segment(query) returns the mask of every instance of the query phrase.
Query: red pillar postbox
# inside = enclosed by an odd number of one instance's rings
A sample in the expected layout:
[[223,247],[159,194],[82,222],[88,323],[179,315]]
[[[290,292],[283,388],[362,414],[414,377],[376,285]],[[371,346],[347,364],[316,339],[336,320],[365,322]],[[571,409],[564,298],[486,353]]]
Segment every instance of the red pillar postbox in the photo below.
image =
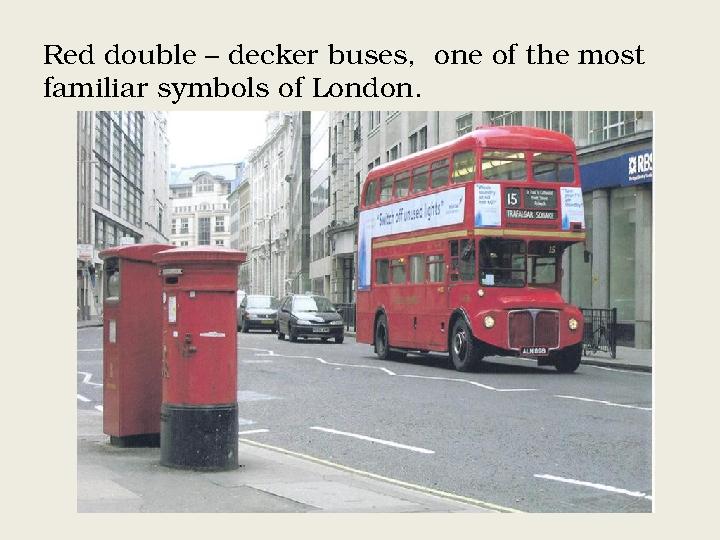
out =
[[224,470],[238,467],[237,351],[237,317],[236,310],[237,266],[245,261],[246,253],[235,250],[206,247],[191,247],[158,252],[153,259],[158,265],[163,283],[162,308],[162,325],[163,348],[162,357],[161,464],[177,468],[211,470]]
[[161,295],[162,283],[152,258],[158,252],[173,248],[170,244],[144,244],[114,247],[104,250],[98,255],[104,260],[103,286],[103,430],[114,446],[159,446],[160,411],[162,392],[161,371],[162,337],[161,333],[162,313]]

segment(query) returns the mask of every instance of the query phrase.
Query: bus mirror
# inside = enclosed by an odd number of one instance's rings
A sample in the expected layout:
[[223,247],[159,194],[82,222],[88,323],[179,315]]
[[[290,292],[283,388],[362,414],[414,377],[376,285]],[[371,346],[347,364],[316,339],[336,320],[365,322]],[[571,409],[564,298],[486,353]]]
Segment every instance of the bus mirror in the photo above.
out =
[[592,254],[590,251],[586,250],[584,250],[584,261],[585,263],[589,263],[591,262]]

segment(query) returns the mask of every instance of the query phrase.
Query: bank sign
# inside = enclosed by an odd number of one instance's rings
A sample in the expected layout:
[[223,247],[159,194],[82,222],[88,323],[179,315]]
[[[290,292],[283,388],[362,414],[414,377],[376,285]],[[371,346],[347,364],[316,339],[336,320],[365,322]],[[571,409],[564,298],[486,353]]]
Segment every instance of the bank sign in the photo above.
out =
[[373,238],[461,223],[464,219],[465,199],[465,187],[460,187],[372,209],[364,210],[359,217],[358,240],[358,290],[366,289],[370,287],[371,273],[371,248]]
[[622,187],[645,183],[651,183],[653,179],[653,151],[648,148],[601,161],[580,165],[580,171],[583,191],[591,191],[599,188]]

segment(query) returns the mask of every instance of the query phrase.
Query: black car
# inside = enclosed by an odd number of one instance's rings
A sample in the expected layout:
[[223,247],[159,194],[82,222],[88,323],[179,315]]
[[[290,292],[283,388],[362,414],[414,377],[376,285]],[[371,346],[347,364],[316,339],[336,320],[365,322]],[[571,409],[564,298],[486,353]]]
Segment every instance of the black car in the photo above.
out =
[[241,302],[237,312],[238,329],[244,332],[248,332],[250,328],[259,329],[270,329],[273,333],[277,332],[277,314],[278,302],[275,297],[267,295],[246,295]]
[[296,342],[298,337],[311,338],[320,338],[323,342],[333,337],[336,343],[342,343],[344,339],[344,322],[332,303],[328,298],[322,296],[297,294],[288,296],[282,301],[278,314],[278,339],[283,340],[286,334],[292,342]]

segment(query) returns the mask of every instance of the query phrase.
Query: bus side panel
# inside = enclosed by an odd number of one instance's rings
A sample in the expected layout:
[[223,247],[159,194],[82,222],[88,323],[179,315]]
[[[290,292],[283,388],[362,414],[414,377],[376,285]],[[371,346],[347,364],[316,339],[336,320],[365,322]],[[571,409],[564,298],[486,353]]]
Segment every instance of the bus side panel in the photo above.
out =
[[356,342],[371,344],[373,341],[373,333],[374,311],[372,303],[372,291],[357,291],[356,298]]

